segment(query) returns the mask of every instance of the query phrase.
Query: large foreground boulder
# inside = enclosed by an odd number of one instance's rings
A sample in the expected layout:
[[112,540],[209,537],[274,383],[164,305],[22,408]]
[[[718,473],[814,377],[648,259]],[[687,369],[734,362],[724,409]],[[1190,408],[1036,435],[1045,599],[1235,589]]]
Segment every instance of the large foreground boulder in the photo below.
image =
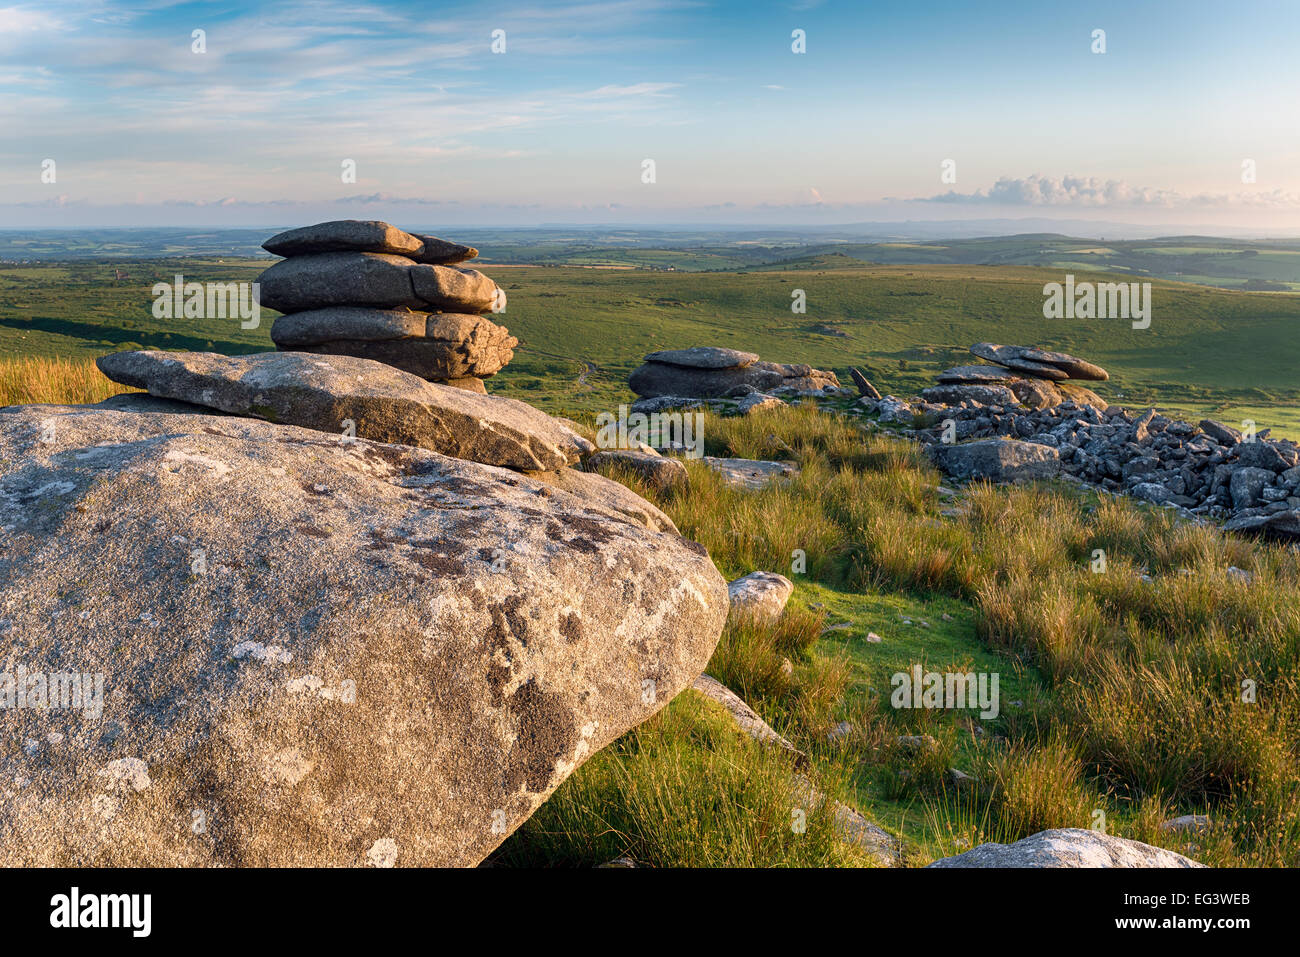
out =
[[1008,439],[989,439],[956,444],[936,444],[928,447],[928,452],[938,468],[956,479],[986,479],[997,482],[1008,481],[1014,482],[1050,478],[1060,471],[1060,461],[1058,449],[1040,444]]
[[4,675],[23,675],[22,690],[0,683],[9,704],[0,713],[0,866],[474,865],[505,839],[585,758],[656,712],[703,671],[728,614],[727,588],[702,547],[529,477],[412,448],[361,441],[346,446],[318,432],[242,418],[41,406],[0,413],[0,630]]
[[1205,866],[1180,854],[1132,840],[1120,838],[1089,829],[1069,828],[1043,831],[1009,845],[994,843],[983,844],[962,854],[934,861],[928,867],[947,868],[972,867],[1015,868],[1035,867],[1078,868],[1196,868]]
[[465,460],[526,471],[551,471],[575,463],[592,445],[550,416],[520,401],[432,383],[383,363],[357,357],[281,352],[229,357],[213,353],[180,353],[144,351],[108,354],[96,361],[101,371],[112,380],[162,397],[331,433],[346,439],[350,421],[356,437],[430,449]]
[[625,518],[656,531],[664,531],[678,534],[678,529],[669,516],[626,486],[603,475],[565,467],[555,472],[536,472],[529,475],[533,479],[563,489],[606,511],[621,515]]

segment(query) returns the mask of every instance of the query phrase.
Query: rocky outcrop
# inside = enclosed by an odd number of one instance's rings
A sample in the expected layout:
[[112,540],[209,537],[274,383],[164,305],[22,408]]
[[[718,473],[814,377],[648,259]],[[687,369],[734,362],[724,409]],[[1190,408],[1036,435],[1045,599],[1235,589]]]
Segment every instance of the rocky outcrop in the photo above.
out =
[[1043,445],[1007,439],[990,439],[956,444],[934,444],[929,447],[930,455],[938,467],[947,474],[959,479],[986,479],[997,482],[1016,482],[1049,478],[1057,474],[1060,468],[1059,454],[1056,449]]
[[891,395],[886,395],[878,401],[871,404],[876,412],[880,422],[904,425],[909,425],[913,424],[920,410],[916,409],[911,403]]
[[[1011,381],[1008,385],[1015,399],[1013,404],[1019,404],[1034,410],[1054,407],[1066,399],[1061,385],[1047,380],[1033,379],[1017,379]],[[1098,400],[1095,404],[1098,408],[1105,409],[1105,404]]]
[[[1034,372],[1044,378],[1055,379],[1069,378],[1086,380],[1103,381],[1109,378],[1107,371],[1087,361],[1068,354],[1022,346],[1008,346],[982,342],[972,346],[971,351],[974,355],[1014,370]],[[1052,373],[1044,374],[1040,371],[1043,367],[1058,370],[1062,375]]]
[[1100,381],[1110,378],[1106,370],[1087,361],[1068,354],[1022,346],[1007,346],[984,342],[973,345],[970,352],[995,364],[957,366],[941,372],[937,378],[938,385],[921,393],[926,401],[946,406],[976,405],[1015,406],[1022,405],[1035,410],[1053,407],[1068,399],[1104,410],[1107,404],[1092,391],[1065,380],[1076,379]]
[[592,445],[549,416],[524,403],[503,397],[482,395],[426,381],[385,364],[359,358],[295,353],[267,353],[229,357],[211,353],[176,353],[147,351],[110,354],[96,361],[102,372],[115,382],[147,390],[151,395],[193,403],[231,413],[333,433],[337,441],[356,437],[435,450],[443,454],[485,464],[530,471],[550,471],[575,463]]
[[1008,384],[1017,380],[1018,376],[1005,368],[993,365],[967,365],[950,368],[940,373],[937,377],[938,384],[954,384],[958,385],[977,384]]
[[924,389],[921,395],[925,401],[945,405],[960,405],[964,400],[984,405],[996,405],[1013,406],[1019,403],[1016,394],[1007,386],[986,384],[966,384],[962,385],[940,385]]
[[758,355],[722,347],[709,347],[705,346],[676,350],[662,350],[645,355],[645,361],[672,365],[685,368],[716,369],[744,368],[760,360]]
[[477,255],[477,250],[431,236],[408,233],[386,223],[374,221],[337,221],[291,230],[269,239],[263,248],[289,257],[266,270],[260,277],[260,303],[285,313],[272,324],[271,337],[280,349],[352,356],[383,362],[427,379],[482,393],[482,381],[509,363],[518,339],[479,314],[504,310],[505,294],[483,273],[454,265]]
[[728,613],[725,583],[701,548],[671,533],[656,532],[601,503],[516,473],[364,438],[346,446],[319,432],[244,418],[46,406],[8,409],[0,418],[0,621],[10,672],[100,675],[102,714],[36,706],[5,711],[9,738],[29,745],[0,753],[0,862],[8,866],[474,865],[511,832],[588,756],[654,713],[702,672]]
[[[913,434],[931,447],[935,463],[944,469],[970,453],[954,451],[972,444],[969,440],[1007,440],[1041,446],[1058,456],[1061,472],[1107,491],[1126,493],[1155,504],[1179,508],[1192,515],[1226,519],[1225,530],[1283,539],[1300,539],[1300,447],[1287,440],[1270,440],[1265,431],[1245,441],[1238,432],[1208,420],[1199,426],[1164,416],[1152,409],[1138,416],[1120,407],[1104,408],[1065,399],[1050,408],[1035,410],[997,405],[970,405],[948,408],[942,415],[953,423],[951,430],[943,421]],[[946,445],[945,434],[957,438],[956,445]]]
[[809,393],[840,389],[834,372],[826,372],[801,364],[782,364],[760,361],[757,355],[718,347],[696,347],[688,349],[653,352],[645,356],[645,363],[629,374],[629,388],[643,398],[670,396],[697,398],[735,397],[751,391],[770,393],[776,390]]
[[599,471],[604,468],[623,468],[636,474],[652,487],[660,491],[674,489],[685,490],[689,485],[689,477],[686,467],[680,460],[646,451],[614,449],[596,452],[585,459],[583,464],[586,471]]
[[756,490],[761,489],[774,482],[788,481],[800,472],[795,464],[784,462],[703,456],[702,461],[707,467],[719,474],[725,484],[747,490]]
[[478,256],[478,249],[447,241],[433,236],[417,233],[410,233],[413,237],[421,241],[422,247],[418,252],[411,254],[411,258],[420,263],[443,265],[455,264]]
[[1205,866],[1180,854],[1136,841],[1111,836],[1095,830],[1068,828],[1040,832],[1009,845],[993,843],[983,844],[962,854],[934,861],[928,867],[947,868],[961,867],[1112,868],[1197,868]]
[[530,478],[571,493],[596,504],[602,508],[655,531],[678,533],[677,527],[669,517],[655,506],[620,483],[602,475],[568,468],[552,472],[540,472],[530,473]]
[[858,391],[861,397],[874,400],[878,400],[882,398],[881,394],[859,369],[853,366],[850,370],[850,377]]
[[759,392],[752,392],[739,399],[736,404],[736,412],[742,415],[755,415],[786,407],[787,403],[778,397]]

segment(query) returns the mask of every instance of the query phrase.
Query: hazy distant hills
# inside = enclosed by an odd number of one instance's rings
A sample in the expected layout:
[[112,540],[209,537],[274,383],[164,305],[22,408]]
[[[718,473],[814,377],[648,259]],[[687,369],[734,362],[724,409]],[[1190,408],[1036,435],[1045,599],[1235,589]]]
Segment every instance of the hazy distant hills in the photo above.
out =
[[[1159,278],[1227,288],[1272,292],[1300,292],[1300,239],[1250,239],[1189,235],[1116,239],[1102,233],[1082,238],[1051,232],[951,237],[943,239],[868,234],[867,230],[925,233],[935,224],[864,224],[859,227],[780,229],[620,228],[560,226],[520,229],[487,228],[451,230],[449,236],[478,246],[484,263],[688,271],[735,271],[798,268],[832,269],[869,263],[892,265],[1003,265],[1045,267],[1064,272],[1126,274],[1143,279]],[[273,228],[241,229],[128,228],[72,230],[0,231],[0,262],[17,263],[94,260],[114,261],[173,258],[220,259],[271,258],[259,246]]]

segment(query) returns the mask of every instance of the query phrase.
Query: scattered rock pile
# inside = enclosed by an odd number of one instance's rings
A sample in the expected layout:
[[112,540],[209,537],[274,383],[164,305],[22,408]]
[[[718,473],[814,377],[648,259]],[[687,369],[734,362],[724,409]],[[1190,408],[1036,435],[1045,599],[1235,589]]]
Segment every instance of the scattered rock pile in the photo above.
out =
[[784,364],[762,361],[756,354],[718,347],[695,347],[684,349],[653,352],[645,356],[645,363],[629,374],[629,386],[634,393],[646,399],[669,397],[676,399],[739,399],[755,394],[781,396],[838,393],[840,386],[835,373],[800,364]]
[[[957,478],[983,477],[999,481],[1061,472],[1109,491],[1126,493],[1156,504],[1177,506],[1197,515],[1228,519],[1224,529],[1288,538],[1300,538],[1300,450],[1293,441],[1267,439],[1267,429],[1248,441],[1236,431],[1207,418],[1197,426],[1148,410],[1139,416],[1117,406],[1103,410],[1067,401],[1053,408],[1035,411],[969,403],[944,413],[954,422],[958,444],[943,443],[944,424],[917,432],[939,466]],[[1013,472],[1031,461],[1051,463],[1024,475]]]
[[971,351],[1000,365],[968,365],[943,372],[938,386],[923,391],[921,403],[909,403],[891,396],[870,403],[882,420],[913,426],[918,415],[929,418],[931,425],[913,431],[942,470],[956,478],[1016,481],[1063,475],[1115,493],[1126,493],[1155,504],[1177,507],[1195,515],[1226,519],[1225,530],[1300,539],[1300,447],[1288,440],[1270,440],[1266,429],[1250,437],[1208,418],[1195,425],[1148,410],[1140,414],[1109,405],[1088,390],[1070,386],[1065,377],[1079,377],[1095,381],[1109,378],[1104,369],[1070,355],[1025,347],[979,343]]
[[484,380],[508,364],[518,340],[482,314],[504,310],[505,294],[484,273],[457,265],[478,255],[476,249],[429,236],[406,232],[384,222],[344,220],[281,232],[262,245],[267,251],[287,257],[264,272],[260,278],[262,304],[285,313],[272,326],[271,335],[278,348],[289,351],[343,355],[376,360],[427,379],[482,393]]

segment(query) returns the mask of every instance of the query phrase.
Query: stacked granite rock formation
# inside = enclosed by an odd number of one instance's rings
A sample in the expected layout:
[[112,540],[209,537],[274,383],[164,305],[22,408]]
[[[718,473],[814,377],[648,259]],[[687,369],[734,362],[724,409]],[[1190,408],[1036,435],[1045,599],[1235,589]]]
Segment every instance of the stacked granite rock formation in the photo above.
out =
[[504,292],[482,272],[457,265],[477,256],[476,249],[429,236],[404,231],[384,222],[343,220],[288,230],[269,239],[262,248],[286,258],[261,274],[261,304],[284,313],[272,326],[271,337],[280,350],[345,355],[379,361],[435,382],[485,393],[483,381],[509,363],[518,340],[482,314],[504,310]]
[[[475,251],[377,223],[340,222],[291,231],[266,244],[290,257],[265,272],[262,301],[287,313],[275,325],[279,351],[249,355],[140,351],[101,356],[98,367],[112,380],[148,391],[118,395],[96,406],[0,407],[0,634],[35,672],[81,677],[89,664],[102,664],[91,721],[112,733],[80,733],[66,706],[13,709],[5,734],[29,746],[0,755],[0,768],[23,786],[0,788],[0,866],[65,866],[88,860],[119,866],[472,866],[482,861],[590,755],[651,716],[700,677],[730,612],[727,585],[702,546],[681,537],[669,516],[619,482],[581,466],[596,448],[569,424],[518,400],[450,387],[451,379],[490,375],[509,359],[514,340],[479,315],[501,301],[487,277],[456,265]],[[189,821],[198,809],[216,823],[195,843],[160,822]]]
[[736,398],[755,393],[818,393],[840,389],[838,380],[833,372],[814,369],[807,365],[778,363],[761,361],[758,355],[721,347],[695,347],[685,349],[658,351],[645,355],[645,362],[631,373],[628,380],[631,391],[644,398],[674,397],[710,399],[717,398]]
[[1067,380],[1104,381],[1110,377],[1105,369],[1069,354],[1022,346],[1010,346],[981,342],[970,347],[972,354],[993,364],[973,364],[947,369],[938,376],[938,385],[921,392],[924,400],[946,406],[959,405],[967,399],[981,404],[1024,405],[1032,409],[1052,408],[1067,400],[1105,409],[1107,404],[1092,391]]

